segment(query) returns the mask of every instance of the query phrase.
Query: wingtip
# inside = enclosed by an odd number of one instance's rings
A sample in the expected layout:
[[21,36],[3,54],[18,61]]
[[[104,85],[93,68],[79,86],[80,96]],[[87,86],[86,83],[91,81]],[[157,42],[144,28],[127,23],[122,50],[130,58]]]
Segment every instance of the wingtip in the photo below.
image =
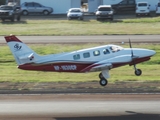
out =
[[7,36],[4,37],[7,43],[10,42],[14,42],[12,41],[17,42],[21,42],[15,35],[9,34],[11,35]]

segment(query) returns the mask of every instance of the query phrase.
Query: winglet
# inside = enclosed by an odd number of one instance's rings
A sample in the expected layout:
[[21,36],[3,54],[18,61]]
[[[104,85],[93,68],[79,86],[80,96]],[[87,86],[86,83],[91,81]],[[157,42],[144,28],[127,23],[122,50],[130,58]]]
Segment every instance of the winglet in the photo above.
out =
[[7,42],[14,42],[12,41],[17,42],[21,42],[15,35],[11,35],[9,36],[5,36],[6,43]]

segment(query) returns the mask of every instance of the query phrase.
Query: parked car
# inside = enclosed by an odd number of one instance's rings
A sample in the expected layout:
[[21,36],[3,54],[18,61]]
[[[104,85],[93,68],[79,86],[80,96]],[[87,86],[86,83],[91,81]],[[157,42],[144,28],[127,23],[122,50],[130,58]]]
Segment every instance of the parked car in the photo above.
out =
[[11,20],[13,23],[15,19],[15,17],[17,21],[20,21],[21,17],[21,10],[20,6],[5,5],[1,5],[0,8],[0,17],[2,21],[5,21],[7,19]]
[[146,16],[150,15],[150,4],[147,2],[137,2],[136,9],[136,16],[145,15],[145,16],[148,15]]
[[82,10],[79,8],[70,8],[67,12],[67,19],[69,20],[74,19],[78,19],[83,20],[84,18],[84,16]]
[[48,15],[53,12],[53,8],[44,6],[39,3],[33,2],[26,2],[21,5],[22,13],[23,15],[27,15],[31,13],[33,14],[34,13],[41,13],[45,15]]
[[156,6],[156,15],[159,15],[160,13],[160,2],[158,2]]
[[113,10],[111,6],[112,5],[100,5],[96,11],[95,16],[96,14],[96,18],[97,20],[104,19],[108,19],[113,20]]
[[135,12],[136,8],[136,1],[134,0],[124,0],[122,1],[117,4],[113,4],[112,7],[114,9],[114,13],[124,12],[127,11],[131,11]]

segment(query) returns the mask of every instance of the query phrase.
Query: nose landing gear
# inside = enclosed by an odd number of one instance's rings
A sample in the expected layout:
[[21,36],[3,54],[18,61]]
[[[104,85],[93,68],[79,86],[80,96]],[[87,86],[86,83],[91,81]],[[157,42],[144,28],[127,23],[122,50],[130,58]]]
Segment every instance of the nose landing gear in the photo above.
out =
[[136,69],[135,71],[135,75],[138,76],[140,76],[142,73],[141,69]]
[[135,74],[136,76],[140,76],[142,73],[141,69],[137,69],[135,64],[134,63]]

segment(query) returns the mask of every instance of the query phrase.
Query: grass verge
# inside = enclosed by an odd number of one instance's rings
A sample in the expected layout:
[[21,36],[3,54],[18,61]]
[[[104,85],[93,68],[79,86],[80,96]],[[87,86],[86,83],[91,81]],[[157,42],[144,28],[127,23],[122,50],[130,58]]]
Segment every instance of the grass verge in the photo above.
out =
[[88,20],[80,21],[74,20],[70,21],[66,20],[28,20],[19,22],[15,22],[13,23],[8,21],[4,22],[0,22],[0,28],[4,28],[0,30],[0,35],[7,35],[11,34],[20,35],[99,35],[118,34],[160,34],[160,17],[156,17],[154,18],[140,18],[130,19],[114,20],[113,22],[105,21]]

